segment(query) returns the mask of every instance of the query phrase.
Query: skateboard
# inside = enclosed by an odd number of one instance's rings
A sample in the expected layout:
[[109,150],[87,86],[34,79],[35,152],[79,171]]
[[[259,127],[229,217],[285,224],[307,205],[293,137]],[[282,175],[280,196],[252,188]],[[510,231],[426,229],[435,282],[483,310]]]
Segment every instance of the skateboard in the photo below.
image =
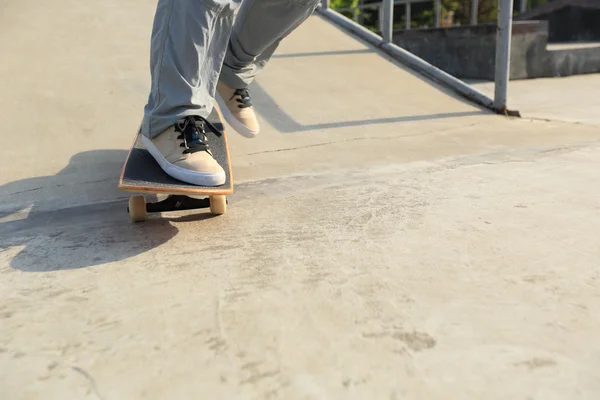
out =
[[139,222],[146,220],[149,213],[156,213],[185,210],[210,209],[211,214],[220,215],[226,213],[227,201],[227,195],[233,193],[233,183],[229,150],[221,116],[218,110],[215,106],[207,119],[216,128],[223,134],[219,136],[208,129],[206,134],[210,148],[216,160],[224,169],[226,176],[225,184],[218,186],[201,186],[189,184],[178,180],[165,173],[153,157],[145,148],[141,140],[141,129],[138,130],[133,143],[127,155],[120,177],[118,188],[123,191],[168,196],[163,200],[152,203],[147,201],[144,195],[134,195],[130,197],[127,210],[132,221]]

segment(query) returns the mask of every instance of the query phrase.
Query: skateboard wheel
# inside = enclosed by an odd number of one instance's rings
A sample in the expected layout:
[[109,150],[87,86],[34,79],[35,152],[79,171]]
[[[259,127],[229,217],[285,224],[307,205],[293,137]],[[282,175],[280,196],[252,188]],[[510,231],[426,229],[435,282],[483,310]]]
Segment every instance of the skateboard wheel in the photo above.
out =
[[139,222],[143,221],[147,219],[147,214],[145,196],[132,196],[129,200],[129,213],[130,219],[134,222]]
[[212,195],[214,196],[210,196],[210,210],[212,214],[221,215],[225,213],[226,211],[226,196],[224,195]]

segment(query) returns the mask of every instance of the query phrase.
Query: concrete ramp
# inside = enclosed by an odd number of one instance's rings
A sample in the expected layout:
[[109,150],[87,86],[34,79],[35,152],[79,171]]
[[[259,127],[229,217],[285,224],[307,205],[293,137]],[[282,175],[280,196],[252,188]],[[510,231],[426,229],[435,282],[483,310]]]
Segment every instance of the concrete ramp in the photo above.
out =
[[138,224],[129,223],[125,209],[127,195],[116,190],[121,164],[139,123],[148,88],[148,43],[155,1],[134,0],[73,1],[5,0],[0,7],[0,131],[2,135],[0,189],[0,392],[5,400],[38,399],[415,399],[486,398],[594,399],[600,396],[597,355],[600,350],[597,228],[600,224],[597,188],[600,155],[598,126],[560,122],[507,119],[467,103],[390,60],[316,15],[288,38],[252,89],[263,130],[253,141],[229,132],[236,189],[227,214],[216,219],[202,213],[176,212]]
[[[154,3],[142,1],[64,2],[50,6],[35,0],[7,2],[2,13],[3,34],[0,40],[0,71],[6,78],[1,83],[0,107],[5,111],[1,129],[7,137],[4,149],[4,196],[0,209],[10,211],[35,202],[39,211],[115,200],[124,196],[115,190],[115,180],[132,135],[138,127],[149,88],[148,53]],[[382,152],[364,139],[381,140],[449,129],[493,117],[490,113],[457,98],[389,60],[316,15],[285,41],[264,74],[252,88],[263,129],[257,141],[243,141],[231,134],[237,181],[274,175],[253,162],[253,170],[246,171],[248,153],[253,161],[257,154],[313,145],[301,158],[302,163],[289,163],[287,155],[275,169],[272,164],[282,155],[268,154],[266,168],[277,173],[301,173],[335,167],[358,167],[354,157],[335,157],[335,146],[319,149],[314,146],[344,142],[361,150],[364,162],[381,160]],[[28,142],[24,152],[22,138],[11,132],[24,132],[39,139]]]

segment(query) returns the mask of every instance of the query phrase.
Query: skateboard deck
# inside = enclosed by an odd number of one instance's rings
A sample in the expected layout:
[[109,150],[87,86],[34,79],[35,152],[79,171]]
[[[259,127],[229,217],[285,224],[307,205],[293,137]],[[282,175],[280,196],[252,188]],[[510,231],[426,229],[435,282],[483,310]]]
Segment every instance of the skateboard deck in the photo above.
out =
[[131,192],[154,194],[165,194],[169,196],[160,202],[148,203],[143,195],[130,196],[128,211],[131,219],[136,222],[145,220],[148,213],[210,208],[211,213],[219,215],[225,213],[227,201],[226,195],[233,193],[233,183],[229,152],[225,130],[218,110],[215,106],[207,119],[223,134],[219,137],[208,128],[206,134],[210,148],[216,161],[223,167],[226,175],[226,180],[224,184],[219,186],[201,186],[185,183],[174,178],[165,173],[153,157],[146,149],[141,140],[141,130],[138,131],[124,163],[118,186],[120,190]]

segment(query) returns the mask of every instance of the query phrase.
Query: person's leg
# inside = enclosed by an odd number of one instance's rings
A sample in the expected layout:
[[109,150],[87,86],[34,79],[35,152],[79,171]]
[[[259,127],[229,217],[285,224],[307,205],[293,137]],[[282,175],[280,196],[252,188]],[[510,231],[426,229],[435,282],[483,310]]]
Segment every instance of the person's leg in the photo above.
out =
[[248,137],[252,137],[256,135],[259,129],[251,102],[248,88],[257,75],[262,71],[281,41],[303,23],[313,12],[319,0],[244,0],[235,21],[229,42],[221,73],[216,96],[220,108],[226,120],[241,134]]
[[206,117],[210,114],[216,83],[227,50],[227,46],[234,18],[231,0],[159,0],[155,16],[151,40],[151,90],[144,112],[143,133],[149,137],[154,137],[182,117],[190,115],[199,115]]
[[156,11],[151,40],[151,90],[144,111],[142,130],[144,144],[160,165],[169,175],[186,182],[201,185],[218,185],[225,181],[225,173],[215,160],[206,144],[206,134],[211,134],[204,120],[212,110],[214,95],[233,22],[233,9],[236,3],[231,0],[159,0]]

